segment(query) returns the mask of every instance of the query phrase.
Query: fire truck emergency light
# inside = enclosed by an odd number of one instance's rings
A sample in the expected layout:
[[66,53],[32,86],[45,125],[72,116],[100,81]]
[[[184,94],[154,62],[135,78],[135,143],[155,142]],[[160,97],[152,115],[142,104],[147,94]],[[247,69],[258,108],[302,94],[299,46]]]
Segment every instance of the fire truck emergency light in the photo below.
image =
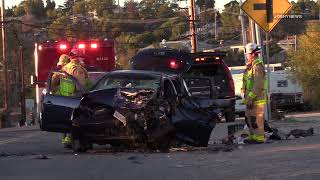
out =
[[92,49],[96,49],[98,46],[96,43],[92,43],[91,46]]
[[63,50],[67,49],[67,45],[65,44],[60,44],[59,48],[61,49],[59,50]]
[[78,47],[80,49],[85,49],[85,44],[79,44]]

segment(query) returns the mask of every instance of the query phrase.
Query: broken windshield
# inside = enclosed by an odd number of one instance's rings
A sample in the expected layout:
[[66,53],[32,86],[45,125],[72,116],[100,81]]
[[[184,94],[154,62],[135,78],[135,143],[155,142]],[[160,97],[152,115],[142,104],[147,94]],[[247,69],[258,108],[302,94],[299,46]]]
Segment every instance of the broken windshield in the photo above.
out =
[[160,84],[160,80],[158,79],[145,78],[141,78],[133,77],[135,78],[125,77],[107,77],[100,81],[94,89],[95,90],[109,89],[116,88],[126,88],[145,89],[153,89],[155,90],[159,88]]

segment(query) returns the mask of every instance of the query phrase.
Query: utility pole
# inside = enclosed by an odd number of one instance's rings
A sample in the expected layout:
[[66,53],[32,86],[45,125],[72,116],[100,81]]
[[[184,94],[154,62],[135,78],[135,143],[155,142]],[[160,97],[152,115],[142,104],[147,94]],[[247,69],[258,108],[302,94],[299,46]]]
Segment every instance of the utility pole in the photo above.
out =
[[268,83],[266,84],[268,84],[267,89],[267,113],[268,121],[269,123],[272,118],[271,111],[271,101],[270,84],[270,67],[269,63],[270,65],[269,58],[269,34],[267,31],[266,36],[266,53],[267,69],[267,79]]
[[120,0],[118,0],[118,14],[120,14]]
[[[266,56],[264,59],[264,49],[262,48],[263,46],[261,35],[261,31],[259,26],[255,23],[254,22],[255,26],[256,34],[256,38],[257,46],[258,44],[261,48],[261,53],[259,54],[259,58],[261,58],[263,62],[267,64],[267,78],[266,76],[267,82],[269,82],[270,82],[270,74],[269,57],[269,33],[266,33]],[[268,83],[267,91],[267,103],[265,107],[265,118],[266,118],[269,123],[271,119],[271,106],[270,99],[271,101],[270,94],[270,84]]]
[[24,126],[26,121],[26,112],[25,95],[25,91],[24,74],[24,70],[23,53],[23,48],[20,44],[19,49],[19,60],[20,78],[21,84],[20,95],[21,113],[21,119],[19,123],[20,126]]
[[254,22],[255,26],[256,36],[256,42],[258,43],[255,43],[261,47],[261,52],[263,52],[259,54],[259,57],[263,59],[263,53],[264,55],[263,50],[262,41],[260,27],[255,23]]
[[1,22],[2,28],[2,48],[3,64],[3,68],[4,86],[4,107],[5,111],[8,111],[9,107],[8,98],[9,97],[8,92],[8,82],[7,67],[6,50],[6,40],[5,23],[5,5],[4,0],[1,0],[1,18],[2,24]]
[[[242,35],[242,39],[243,47],[244,49],[247,42],[246,31],[244,25],[244,17],[243,10],[240,8],[240,19],[241,25]],[[240,0],[240,6],[241,8],[242,2],[242,0]],[[244,57],[246,60],[246,57],[244,53]]]
[[297,48],[297,35],[294,35],[294,49],[296,52]]
[[214,16],[215,20],[215,40],[218,40],[217,27],[217,10],[216,9],[214,10],[215,14],[215,18]]
[[191,41],[192,53],[196,53],[197,51],[197,46],[196,35],[195,18],[195,0],[189,0],[189,18],[190,16],[189,21],[191,37]]
[[254,43],[256,42],[255,25],[255,24],[251,18],[250,18],[249,22],[250,20],[250,26],[251,38],[251,42]]

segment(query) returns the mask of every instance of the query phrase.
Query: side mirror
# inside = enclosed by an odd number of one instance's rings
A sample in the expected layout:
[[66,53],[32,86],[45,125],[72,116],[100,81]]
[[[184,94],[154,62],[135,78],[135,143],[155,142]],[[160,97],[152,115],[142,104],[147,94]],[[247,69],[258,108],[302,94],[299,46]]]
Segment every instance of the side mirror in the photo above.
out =
[[37,77],[35,75],[31,75],[30,77],[31,83],[31,85],[35,85],[37,81]]
[[44,84],[46,84],[46,81],[38,81],[38,79],[36,75],[31,75],[30,77],[31,83],[29,84],[33,85]]

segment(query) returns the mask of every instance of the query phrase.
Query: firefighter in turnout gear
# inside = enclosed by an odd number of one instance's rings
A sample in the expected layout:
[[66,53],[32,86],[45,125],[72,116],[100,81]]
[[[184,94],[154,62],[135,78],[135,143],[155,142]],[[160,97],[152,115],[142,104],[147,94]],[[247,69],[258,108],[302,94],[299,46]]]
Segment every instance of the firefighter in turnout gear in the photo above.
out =
[[[87,89],[90,89],[91,85],[92,85],[88,77],[88,73],[84,66],[84,61],[83,63],[84,56],[82,52],[77,49],[73,49],[70,53],[70,62],[66,65],[63,67],[63,71],[67,72],[68,74],[72,76],[78,81],[81,86]],[[63,96],[72,96],[75,94],[74,93],[78,92],[76,85],[70,78],[65,77],[61,79],[62,86],[61,84],[61,91]]]
[[[52,79],[51,86],[52,92],[57,95],[61,95],[60,90],[60,80],[61,78],[59,74],[53,74]],[[59,58],[58,62],[55,68],[53,69],[56,70],[62,70],[66,64],[67,65],[70,61],[70,57],[68,55],[64,54],[62,54]]]
[[249,128],[250,135],[248,141],[255,143],[261,143],[265,142],[264,121],[264,107],[267,101],[266,96],[266,89],[265,70],[263,62],[258,56],[261,51],[260,47],[254,43],[250,43],[245,46],[245,52],[247,61],[246,64],[247,67],[244,73],[243,78],[243,84],[242,91],[244,95],[244,102],[246,105],[246,113],[245,111],[246,118],[246,122]]
[[[84,53],[77,49],[72,49],[69,55],[70,57],[70,62],[63,67],[62,70],[66,72],[77,80],[81,86],[87,89],[91,88],[91,83],[88,77],[88,73],[84,66],[83,57],[84,59]],[[75,82],[71,79],[67,77],[62,77],[60,80],[60,92],[62,96],[74,96],[79,90],[76,85]],[[70,134],[64,134],[62,141],[65,147],[69,148],[71,147],[72,139]]]

